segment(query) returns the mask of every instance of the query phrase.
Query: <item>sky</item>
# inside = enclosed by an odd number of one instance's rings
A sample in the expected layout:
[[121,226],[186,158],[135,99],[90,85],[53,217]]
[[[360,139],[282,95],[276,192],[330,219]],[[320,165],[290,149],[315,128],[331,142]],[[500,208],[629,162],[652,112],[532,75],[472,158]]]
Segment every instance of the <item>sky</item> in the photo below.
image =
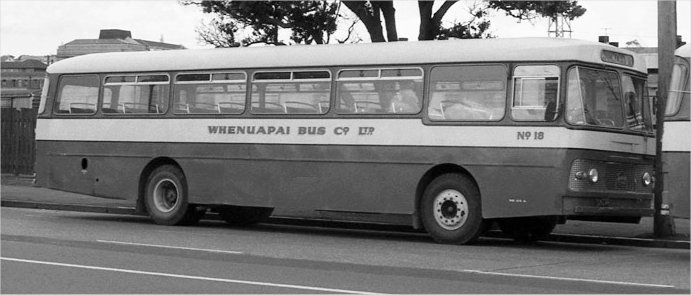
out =
[[[42,55],[55,54],[58,46],[76,39],[97,39],[101,29],[120,29],[132,31],[132,38],[183,45],[189,49],[212,48],[198,41],[196,29],[211,19],[211,15],[203,14],[197,6],[183,6],[175,0],[27,0],[0,0],[0,55]],[[571,22],[572,38],[596,41],[599,35],[610,35],[610,41],[619,42],[623,47],[627,41],[637,40],[643,47],[657,47],[657,2],[653,0],[636,0],[632,1],[616,0],[581,0],[577,2],[588,10],[585,15]],[[493,12],[490,32],[499,38],[522,37],[547,37],[548,19],[518,22],[500,12]],[[419,23],[416,1],[395,1],[399,37],[406,37],[412,41],[416,40]],[[677,5],[677,32],[687,43],[691,38],[691,0],[678,0]],[[459,1],[446,15],[445,22],[467,19],[465,9],[475,1]],[[363,39],[369,39],[365,27],[360,27],[359,34]],[[344,5],[341,9],[347,10]]]

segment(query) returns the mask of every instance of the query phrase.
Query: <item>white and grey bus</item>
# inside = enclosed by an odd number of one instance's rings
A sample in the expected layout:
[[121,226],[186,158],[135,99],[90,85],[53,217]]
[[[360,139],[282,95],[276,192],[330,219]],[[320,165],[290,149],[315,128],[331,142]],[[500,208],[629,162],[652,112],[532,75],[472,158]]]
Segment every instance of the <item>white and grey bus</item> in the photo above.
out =
[[405,224],[426,230],[437,242],[471,243],[494,221],[504,232],[516,238],[535,239],[550,233],[556,223],[571,219],[633,221],[652,214],[652,167],[656,149],[646,86],[646,66],[635,53],[599,43],[561,39],[529,38],[342,45],[297,46],[93,54],[66,59],[50,66],[37,125],[37,181],[41,186],[102,197],[132,200],[158,224],[194,224],[205,212],[214,211],[231,224],[250,224],[269,216],[274,208],[325,211],[364,222],[374,220]]

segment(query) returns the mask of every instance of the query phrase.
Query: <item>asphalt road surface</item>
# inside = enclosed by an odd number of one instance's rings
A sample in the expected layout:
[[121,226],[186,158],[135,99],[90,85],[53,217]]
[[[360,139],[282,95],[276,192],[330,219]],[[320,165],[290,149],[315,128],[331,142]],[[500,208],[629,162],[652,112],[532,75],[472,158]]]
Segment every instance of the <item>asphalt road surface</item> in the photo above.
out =
[[203,221],[195,227],[171,227],[154,225],[147,217],[2,207],[1,212],[0,292],[5,293],[314,293],[322,294],[343,293],[667,293],[689,293],[689,250],[555,243],[519,244],[510,240],[483,238],[473,246],[437,245],[425,234],[261,224],[246,228],[232,228],[219,221]]

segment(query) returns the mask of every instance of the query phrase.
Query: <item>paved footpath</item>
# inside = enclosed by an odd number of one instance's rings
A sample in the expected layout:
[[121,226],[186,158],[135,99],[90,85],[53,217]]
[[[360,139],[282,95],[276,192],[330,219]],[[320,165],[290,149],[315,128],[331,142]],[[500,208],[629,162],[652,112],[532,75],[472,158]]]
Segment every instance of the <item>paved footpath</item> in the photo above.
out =
[[[653,233],[653,217],[645,217],[637,224],[577,221],[569,220],[566,224],[558,225],[548,240],[564,242],[610,244],[649,247],[658,247],[684,249],[690,249],[690,223],[689,219],[675,219],[675,235],[667,238],[656,238]],[[3,207],[15,207],[92,212],[119,214],[135,214],[134,203],[130,201],[100,198],[48,189],[34,186],[31,178],[2,175],[2,186],[0,186],[0,199]],[[385,226],[373,224],[363,226],[355,223],[320,219],[314,220],[315,216],[305,212],[287,211],[275,211],[273,215],[268,222],[289,224],[334,227],[344,227],[368,229],[389,229],[411,230],[411,228]],[[502,236],[499,232],[491,231],[488,235],[495,236]]]

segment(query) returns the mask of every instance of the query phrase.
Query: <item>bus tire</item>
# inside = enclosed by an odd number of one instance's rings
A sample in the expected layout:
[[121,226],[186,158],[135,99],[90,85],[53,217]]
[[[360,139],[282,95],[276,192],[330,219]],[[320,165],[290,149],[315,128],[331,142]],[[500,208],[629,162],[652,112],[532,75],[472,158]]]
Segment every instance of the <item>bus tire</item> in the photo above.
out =
[[526,217],[514,218],[498,219],[497,223],[501,231],[508,236],[517,241],[523,243],[531,243],[546,238],[554,229],[557,223],[557,218],[552,216],[540,216],[538,217]]
[[169,165],[164,165],[158,167],[149,174],[146,184],[145,197],[145,205],[150,216],[156,224],[167,225],[188,225],[195,224],[204,215],[194,206],[189,205],[188,201],[186,180],[184,175],[180,169],[175,166]]
[[436,242],[454,244],[467,244],[475,242],[485,228],[486,223],[482,216],[480,192],[472,180],[462,175],[456,174],[444,174],[433,180],[426,188],[422,197],[420,206],[422,222],[426,230]]
[[273,212],[273,208],[261,207],[247,207],[226,205],[221,207],[217,210],[222,219],[228,224],[234,226],[246,226],[258,223],[268,218]]

